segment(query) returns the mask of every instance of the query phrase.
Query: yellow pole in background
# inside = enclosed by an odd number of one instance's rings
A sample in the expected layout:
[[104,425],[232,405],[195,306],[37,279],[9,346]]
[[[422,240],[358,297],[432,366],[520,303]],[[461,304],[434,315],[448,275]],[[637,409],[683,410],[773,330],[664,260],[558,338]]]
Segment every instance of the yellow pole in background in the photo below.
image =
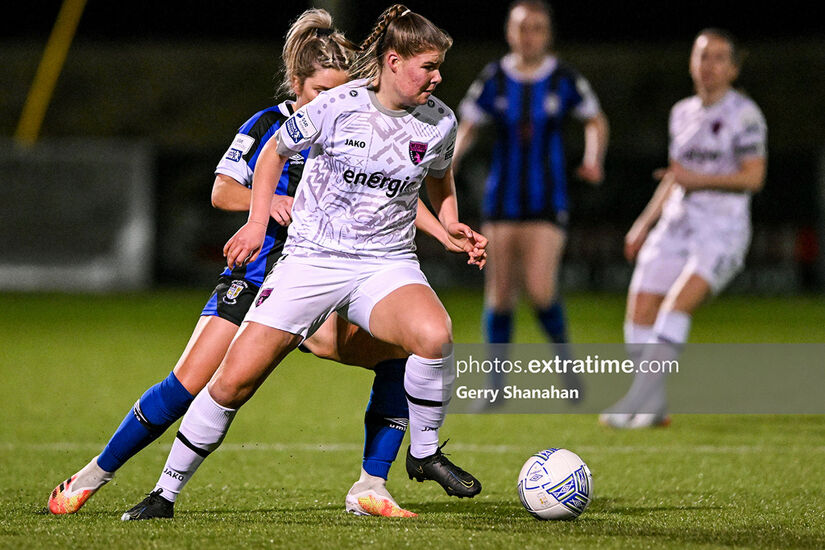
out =
[[27,98],[21,116],[14,138],[20,144],[26,146],[33,146],[38,138],[41,126],[58,78],[63,66],[87,0],[64,0],[56,20]]

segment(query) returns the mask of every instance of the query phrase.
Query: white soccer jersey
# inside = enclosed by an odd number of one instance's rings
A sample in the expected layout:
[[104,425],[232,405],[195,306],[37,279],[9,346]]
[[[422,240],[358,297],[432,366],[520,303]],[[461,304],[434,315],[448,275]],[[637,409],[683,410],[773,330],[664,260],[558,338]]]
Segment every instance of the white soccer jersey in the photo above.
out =
[[426,104],[409,110],[393,111],[382,107],[365,80],[357,80],[322,93],[287,120],[278,132],[278,152],[286,157],[311,146],[307,162],[294,201],[285,252],[300,255],[384,256],[409,253],[414,250],[416,207],[420,187],[427,173],[441,178],[450,167],[456,132],[456,120],[452,111],[438,99],[431,97]]
[[[693,96],[676,103],[671,112],[669,127],[670,137],[669,157],[690,170],[700,173],[721,175],[734,173],[739,170],[741,161],[750,157],[764,157],[766,153],[766,141],[767,129],[764,117],[758,107],[751,99],[739,92],[732,90],[712,105],[705,107],[698,96]],[[663,218],[673,219],[686,215],[693,217],[715,217],[720,221],[727,219],[733,224],[749,223],[750,193],[715,190],[702,190],[685,194],[681,187],[677,187],[671,194],[663,213]]]

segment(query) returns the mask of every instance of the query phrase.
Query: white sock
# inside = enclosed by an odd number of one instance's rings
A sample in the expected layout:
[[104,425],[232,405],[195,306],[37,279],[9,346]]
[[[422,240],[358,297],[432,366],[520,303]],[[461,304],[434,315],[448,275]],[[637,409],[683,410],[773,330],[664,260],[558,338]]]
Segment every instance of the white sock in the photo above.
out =
[[438,431],[443,424],[452,390],[455,374],[450,367],[452,363],[452,355],[444,358],[426,359],[416,355],[410,355],[406,364],[404,383],[409,409],[410,452],[414,458],[423,458],[434,454],[438,448]]
[[[676,360],[688,338],[691,322],[691,316],[683,311],[660,311],[653,329],[653,335],[645,347],[641,357],[641,361],[657,361],[661,363]],[[656,373],[639,373],[634,377],[634,381],[624,400],[627,409],[621,412],[664,414],[666,410],[666,371]]]
[[111,480],[114,476],[114,472],[108,472],[100,468],[97,462],[97,457],[95,457],[83,468],[75,474],[76,476],[74,483],[72,485],[72,490],[82,490],[89,489],[96,490]]
[[223,440],[236,413],[237,409],[228,409],[216,403],[209,394],[208,389],[204,388],[195,398],[183,418],[180,428],[155,489],[162,489],[161,495],[173,503],[184,486],[192,476],[208,454],[215,450]]
[[366,490],[371,490],[381,496],[392,500],[392,497],[386,488],[386,480],[380,477],[371,475],[362,468],[359,480],[355,483],[353,485],[347,494],[355,495]]
[[624,326],[624,339],[626,352],[629,358],[636,363],[640,361],[644,346],[654,337],[654,329],[652,325],[643,325],[635,323],[631,321],[625,321]]

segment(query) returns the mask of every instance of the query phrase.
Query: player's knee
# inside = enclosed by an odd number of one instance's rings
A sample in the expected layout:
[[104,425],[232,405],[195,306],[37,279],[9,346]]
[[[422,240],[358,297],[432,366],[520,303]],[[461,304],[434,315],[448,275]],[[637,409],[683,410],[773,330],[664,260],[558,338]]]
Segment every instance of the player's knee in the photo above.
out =
[[415,340],[412,347],[411,352],[422,357],[431,358],[441,358],[444,354],[444,348],[452,343],[452,325],[450,317],[446,314],[440,319],[436,319],[423,322],[417,327]]
[[664,297],[656,295],[651,295],[644,293],[640,293],[630,297],[628,305],[628,321],[641,325],[653,325],[656,319]]
[[331,339],[317,338],[314,336],[304,341],[303,345],[314,355],[322,359],[337,361],[341,360],[340,354],[338,348],[333,343]]
[[225,374],[223,371],[211,381],[208,386],[209,394],[216,403],[224,407],[234,409],[238,408],[250,398],[254,392],[255,388],[254,382],[249,380]]

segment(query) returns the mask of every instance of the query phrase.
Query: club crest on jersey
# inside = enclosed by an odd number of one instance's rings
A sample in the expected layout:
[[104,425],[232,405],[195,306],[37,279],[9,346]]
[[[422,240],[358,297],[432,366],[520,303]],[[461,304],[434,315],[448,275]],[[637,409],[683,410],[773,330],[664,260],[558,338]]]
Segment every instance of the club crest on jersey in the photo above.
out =
[[234,280],[227,291],[222,300],[226,304],[230,305],[234,305],[237,303],[237,299],[244,290],[248,288],[246,281],[240,280]]
[[410,141],[409,146],[409,154],[412,161],[414,165],[419,165],[423,160],[426,153],[428,147],[428,143],[420,142]]
[[264,288],[260,293],[257,300],[256,301],[256,307],[260,306],[271,294],[273,290],[272,288]]

